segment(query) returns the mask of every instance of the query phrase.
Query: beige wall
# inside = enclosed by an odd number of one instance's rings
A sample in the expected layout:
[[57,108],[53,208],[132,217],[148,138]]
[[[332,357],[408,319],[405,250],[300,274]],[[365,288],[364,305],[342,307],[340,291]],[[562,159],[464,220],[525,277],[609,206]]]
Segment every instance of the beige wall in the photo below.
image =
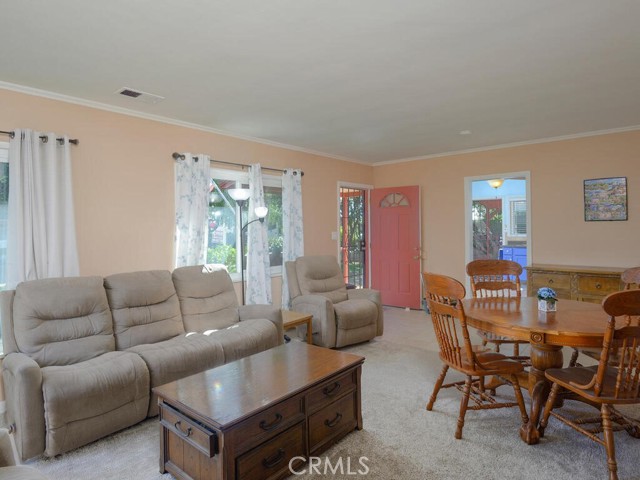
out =
[[[331,240],[331,232],[337,229],[336,206],[337,181],[373,183],[373,167],[309,154],[187,128],[0,89],[0,130],[26,128],[67,134],[80,140],[79,146],[72,147],[73,179],[80,267],[82,275],[104,275],[135,270],[172,268],[173,231],[173,152],[205,153],[222,160],[249,164],[259,162],[264,166],[278,168],[294,167],[303,169],[303,203],[305,222],[305,253],[310,254],[336,254],[336,242]],[[280,276],[273,280],[274,301],[280,302]]]
[[[640,265],[640,251],[637,247],[640,233],[640,131],[635,131],[458,155],[375,167],[373,184],[378,187],[420,184],[422,199],[422,237],[425,256],[424,269],[454,276],[460,279],[465,278],[464,178],[471,176],[496,175],[509,172],[531,171],[532,262],[583,265],[627,267]],[[629,220],[618,222],[585,222],[583,212],[583,179],[626,176],[628,183],[628,200]]]

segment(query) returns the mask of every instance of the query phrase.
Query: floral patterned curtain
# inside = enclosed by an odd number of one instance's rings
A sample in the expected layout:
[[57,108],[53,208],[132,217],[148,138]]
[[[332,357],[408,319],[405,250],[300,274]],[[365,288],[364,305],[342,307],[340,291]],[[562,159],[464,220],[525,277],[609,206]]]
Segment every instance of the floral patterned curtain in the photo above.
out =
[[286,270],[284,267],[285,262],[294,260],[298,257],[304,255],[303,219],[301,181],[302,171],[293,169],[286,169],[283,175],[282,182],[283,237],[283,260],[282,283],[282,308],[289,309],[290,305],[290,300]]
[[251,192],[249,201],[248,222],[247,284],[246,299],[246,304],[272,304],[272,299],[267,224],[256,220],[255,208],[265,206],[263,183],[260,164],[253,164],[250,168],[249,188]]
[[190,153],[184,153],[184,160],[175,161],[175,256],[174,263],[175,267],[203,264],[206,258],[206,229],[210,176],[210,157],[202,154],[194,158]]

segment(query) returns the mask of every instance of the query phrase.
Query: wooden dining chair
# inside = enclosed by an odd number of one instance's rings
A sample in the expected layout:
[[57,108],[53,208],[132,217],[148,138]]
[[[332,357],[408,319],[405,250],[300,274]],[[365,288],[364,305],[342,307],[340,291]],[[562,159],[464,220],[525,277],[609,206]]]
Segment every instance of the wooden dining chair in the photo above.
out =
[[[522,272],[522,266],[514,261],[506,260],[484,259],[469,262],[465,268],[470,279],[471,292],[474,298],[501,297],[521,297],[521,289],[520,276]],[[520,353],[519,346],[529,344],[510,337],[499,335],[489,332],[478,330],[484,347],[489,343],[495,344],[496,352],[500,352],[500,346],[504,344],[513,344],[513,354],[517,357]]]
[[[545,376],[552,384],[551,392],[545,406],[539,430],[542,437],[551,415],[605,447],[610,480],[618,480],[613,431],[624,429],[635,438],[640,438],[640,423],[621,414],[613,405],[640,404],[640,326],[627,324],[627,316],[640,316],[640,290],[636,289],[612,293],[603,300],[603,309],[610,316],[603,341],[602,352],[598,365],[587,367],[571,367],[556,369],[546,369]],[[601,415],[596,421],[571,418],[567,415],[553,410],[557,398],[561,391],[563,400],[579,400],[600,409]],[[617,320],[621,321],[624,326],[616,329]],[[612,363],[612,352],[616,352],[617,359]],[[588,423],[598,423],[595,427],[587,428]],[[596,436],[603,431],[603,438]]]
[[[623,285],[623,290],[640,289],[640,267],[634,267],[625,270],[621,275],[621,281]],[[576,362],[580,353],[581,353],[595,360],[599,360],[601,351],[599,348],[587,348],[579,349],[575,348],[573,352],[568,366],[582,366]],[[640,317],[627,316],[627,323],[630,324],[640,325]],[[617,360],[614,354],[610,361],[616,362]]]
[[[523,423],[529,422],[517,376],[524,368],[520,362],[508,358],[502,354],[490,351],[476,352],[470,340],[464,309],[461,301],[466,295],[464,285],[450,277],[425,272],[423,276],[425,289],[425,297],[428,302],[433,326],[440,349],[440,356],[443,366],[427,405],[426,410],[431,411],[441,388],[455,387],[462,392],[462,396],[455,438],[461,439],[465,416],[467,409],[475,410],[519,406]],[[513,385],[516,402],[499,402],[483,389],[485,376],[495,376]],[[444,379],[450,367],[465,375],[465,380],[443,385]],[[475,405],[469,406],[470,398]]]

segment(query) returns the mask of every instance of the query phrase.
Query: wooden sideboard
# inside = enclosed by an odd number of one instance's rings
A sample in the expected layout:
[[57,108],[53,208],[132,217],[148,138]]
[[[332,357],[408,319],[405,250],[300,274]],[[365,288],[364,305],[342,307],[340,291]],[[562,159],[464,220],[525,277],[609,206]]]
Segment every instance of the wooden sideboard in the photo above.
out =
[[531,266],[525,267],[527,271],[527,295],[531,297],[536,295],[537,290],[542,287],[549,287],[556,291],[559,298],[598,303],[607,295],[622,289],[621,274],[625,269],[621,268],[578,266],[543,264],[532,264]]

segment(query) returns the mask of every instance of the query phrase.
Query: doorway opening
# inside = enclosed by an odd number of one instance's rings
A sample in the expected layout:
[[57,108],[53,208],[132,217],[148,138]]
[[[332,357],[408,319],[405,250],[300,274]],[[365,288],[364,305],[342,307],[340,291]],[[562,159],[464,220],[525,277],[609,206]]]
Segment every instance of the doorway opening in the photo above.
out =
[[[505,173],[488,176],[466,178],[466,235],[467,239],[466,262],[479,259],[502,259],[515,261],[520,264],[523,268],[531,264],[530,193],[529,172],[517,172],[515,173]],[[527,280],[525,269],[520,280],[524,286]]]
[[368,188],[346,186],[339,186],[339,262],[347,288],[366,288],[368,284],[367,257],[367,244]]

